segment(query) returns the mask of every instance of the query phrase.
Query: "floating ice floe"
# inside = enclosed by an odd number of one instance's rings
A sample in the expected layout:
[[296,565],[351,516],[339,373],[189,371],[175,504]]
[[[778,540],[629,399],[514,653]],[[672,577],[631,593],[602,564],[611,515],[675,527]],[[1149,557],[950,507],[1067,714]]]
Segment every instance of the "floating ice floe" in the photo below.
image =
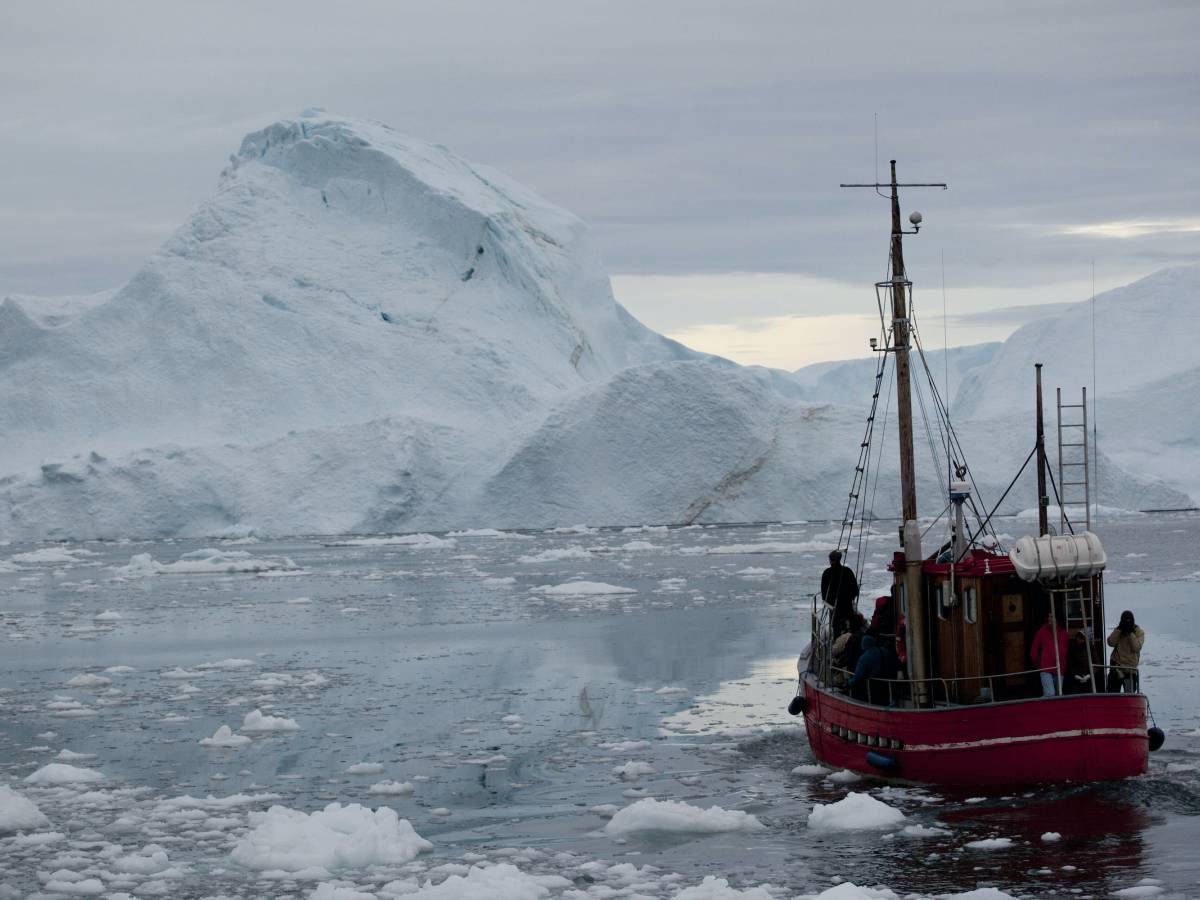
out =
[[635,589],[618,586],[600,582],[578,581],[549,586],[540,586],[532,588],[530,591],[558,597],[601,596],[632,594],[637,593]]
[[98,687],[111,685],[112,681],[106,677],[88,673],[83,673],[73,677],[66,682],[66,685],[72,687]]
[[231,749],[247,745],[252,742],[249,737],[233,733],[229,725],[222,724],[211,737],[200,739],[198,743],[203,746]]
[[81,753],[75,752],[68,749],[61,749],[54,759],[65,762],[72,762],[95,758],[95,754]]
[[34,802],[5,785],[0,785],[0,833],[30,830],[46,826],[50,822]]
[[604,831],[611,836],[619,836],[631,833],[653,831],[685,833],[713,833],[746,830],[760,830],[766,827],[754,816],[741,811],[724,809],[715,805],[705,809],[682,802],[669,800],[661,801],[651,798],[644,798],[618,811],[606,825]]
[[372,775],[381,774],[385,768],[383,764],[372,762],[360,762],[351,765],[345,770],[345,774],[356,775]]
[[151,875],[164,871],[170,865],[168,855],[164,848],[156,844],[149,844],[136,853],[114,859],[110,864],[113,871],[126,874]]
[[792,554],[808,552],[826,551],[836,549],[836,544],[824,541],[811,541],[794,543],[765,541],[760,543],[723,545],[706,549],[708,554],[724,555],[765,554]]
[[642,540],[634,540],[621,545],[620,550],[631,552],[636,552],[655,551],[659,549],[656,545],[650,542]]
[[850,770],[843,769],[828,775],[827,780],[834,783],[841,784],[846,784],[855,783],[862,780],[862,776]]
[[947,836],[951,833],[945,829],[917,824],[905,826],[901,831],[901,834],[906,837],[918,838]]
[[518,562],[525,564],[536,564],[571,559],[592,559],[592,553],[577,543],[563,548],[551,548],[532,554],[518,556]]
[[259,708],[245,714],[241,730],[245,732],[261,733],[276,732],[289,732],[299,730],[299,726],[294,719],[264,715]]
[[1126,900],[1141,900],[1158,896],[1164,892],[1157,879],[1143,879],[1138,885],[1113,891],[1112,896]]
[[644,740],[628,740],[616,742],[605,742],[598,745],[600,749],[615,753],[629,753],[651,749],[652,745],[650,741]]
[[618,776],[624,780],[634,780],[642,776],[656,774],[656,770],[651,764],[644,762],[631,760],[622,765],[619,765],[612,768],[613,774]]
[[1058,832],[1047,831],[1041,835],[1041,841],[1048,843],[1056,842],[1061,840],[1061,834]]
[[199,670],[230,670],[253,667],[257,664],[252,660],[241,658],[228,658],[223,660],[200,664],[195,667]]
[[814,764],[802,764],[791,769],[791,774],[809,777],[816,777],[825,776],[830,774],[830,770],[822,766]]
[[906,821],[902,812],[865,793],[851,792],[842,800],[829,804],[816,804],[808,817],[808,827],[815,830],[830,831],[847,831],[891,828]]
[[24,782],[28,784],[41,785],[60,785],[69,784],[92,783],[105,780],[106,776],[97,770],[69,765],[64,763],[49,763],[24,778]]
[[359,891],[355,888],[332,882],[321,882],[308,896],[308,900],[378,900],[378,894]]
[[377,536],[357,538],[350,538],[330,543],[326,546],[337,547],[365,547],[388,546],[405,546],[417,549],[454,549],[457,545],[457,541],[452,538],[439,538],[433,535],[425,533],[388,536]]
[[672,900],[775,900],[774,896],[764,887],[754,887],[743,890],[736,889],[730,885],[727,879],[707,875],[700,884],[682,890],[673,896]]
[[113,622],[122,620],[122,614],[116,611],[107,609],[93,616],[95,622]]
[[294,571],[300,568],[295,562],[286,557],[275,559],[255,558],[245,551],[232,551],[207,548],[183,554],[175,563],[160,563],[147,553],[134,555],[127,566],[113,567],[113,571],[118,577],[127,578],[151,577],[155,575],[261,573],[276,571]]
[[1012,847],[1014,843],[1013,839],[1005,837],[984,839],[969,842],[965,845],[968,849],[989,851],[993,850],[1006,849]]
[[367,793],[376,795],[395,796],[410,795],[414,793],[414,785],[410,782],[399,782],[392,780],[382,780],[370,786]]
[[234,861],[247,868],[293,872],[313,867],[332,869],[406,863],[421,853],[432,849],[433,845],[418,834],[407,819],[400,819],[394,810],[385,806],[373,811],[358,804],[331,803],[323,809],[310,814],[277,805],[262,813],[250,812],[251,830],[238,841],[231,854]]
[[776,570],[772,568],[756,567],[746,567],[736,572],[735,574],[749,580],[766,580],[775,576]]
[[98,555],[92,551],[80,548],[75,549],[56,547],[50,547],[32,551],[16,554],[10,558],[10,562],[25,565],[40,565],[73,564],[84,562],[83,558]]

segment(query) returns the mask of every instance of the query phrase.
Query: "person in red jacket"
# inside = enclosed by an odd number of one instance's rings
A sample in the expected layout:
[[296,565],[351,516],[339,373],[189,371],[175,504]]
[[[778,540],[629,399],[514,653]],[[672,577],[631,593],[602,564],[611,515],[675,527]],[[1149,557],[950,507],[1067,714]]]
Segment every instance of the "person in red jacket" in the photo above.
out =
[[1066,667],[1068,644],[1068,635],[1064,628],[1058,627],[1052,612],[1047,614],[1046,622],[1035,635],[1030,653],[1033,663],[1040,671],[1040,677],[1044,696],[1053,696],[1059,693],[1059,685]]

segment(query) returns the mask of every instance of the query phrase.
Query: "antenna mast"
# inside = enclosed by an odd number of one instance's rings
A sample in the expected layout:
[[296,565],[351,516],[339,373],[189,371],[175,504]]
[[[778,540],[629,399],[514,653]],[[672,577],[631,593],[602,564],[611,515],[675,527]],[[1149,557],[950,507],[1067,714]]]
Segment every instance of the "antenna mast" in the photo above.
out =
[[917,512],[909,358],[910,342],[910,320],[908,310],[908,295],[911,283],[906,276],[903,255],[902,235],[918,233],[922,218],[919,212],[912,213],[909,220],[913,227],[911,231],[903,231],[898,196],[898,187],[947,187],[946,183],[897,183],[896,160],[890,160],[890,184],[842,184],[841,187],[890,188],[891,213],[890,280],[877,284],[876,288],[890,291],[892,302],[892,349],[895,359],[900,456],[901,492],[903,524],[900,533],[905,559],[905,578],[904,583],[910,677],[915,683],[914,700],[918,705],[926,705],[928,694],[928,649],[926,645],[926,619],[925,600],[921,584],[921,564],[923,558]]

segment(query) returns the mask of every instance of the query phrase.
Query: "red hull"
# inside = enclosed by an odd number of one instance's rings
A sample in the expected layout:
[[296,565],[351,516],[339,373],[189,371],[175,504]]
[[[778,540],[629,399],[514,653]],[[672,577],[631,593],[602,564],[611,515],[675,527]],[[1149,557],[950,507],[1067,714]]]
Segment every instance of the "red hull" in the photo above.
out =
[[[1092,782],[1125,778],[1146,772],[1149,751],[1145,697],[1134,694],[1089,694],[921,710],[889,708],[869,705],[820,688],[810,674],[804,678],[805,723],[812,752],[822,763],[862,773],[923,783],[953,785],[1021,785],[1055,782]],[[868,761],[868,753],[874,753],[875,765]]]

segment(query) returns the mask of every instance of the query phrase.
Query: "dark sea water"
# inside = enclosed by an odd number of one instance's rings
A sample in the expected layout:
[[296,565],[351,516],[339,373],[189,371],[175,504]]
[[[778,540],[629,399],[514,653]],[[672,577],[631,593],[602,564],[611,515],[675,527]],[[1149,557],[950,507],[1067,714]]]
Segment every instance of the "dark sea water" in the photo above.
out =
[[[1200,897],[1200,516],[1176,513],[1099,522],[1109,559],[1108,618],[1132,608],[1147,633],[1141,681],[1168,741],[1145,776],[1116,783],[991,793],[935,790],[863,780],[848,784],[791,771],[813,761],[799,723],[784,711],[794,689],[796,656],[806,641],[809,600],[836,534],[830,523],[523,535],[459,535],[449,543],[330,546],[330,539],[2,546],[0,561],[0,781],[36,803],[49,820],[34,838],[0,833],[0,899],[97,884],[109,895],[193,897],[305,897],[333,878],[383,898],[395,878],[431,887],[475,862],[508,863],[530,874],[563,876],[534,897],[671,897],[717,875],[708,897],[816,896],[844,879],[886,896],[953,894],[991,886],[1015,897]],[[435,849],[404,865],[349,866],[323,876],[267,878],[230,857],[256,814],[273,803],[308,812],[332,802],[393,806]],[[766,827],[755,831],[605,833],[611,811],[645,797],[750,813]],[[939,834],[913,838],[897,828],[826,833],[807,827],[813,804],[833,802],[863,791]],[[139,553],[165,565],[204,547],[296,568],[264,573],[147,574],[146,562],[121,573]],[[223,723],[240,732],[244,715],[254,709],[297,722],[296,731],[267,733],[233,750],[200,746]],[[45,786],[21,781],[65,749],[90,756],[67,763],[104,774],[94,785]],[[153,872],[114,872],[114,861],[149,844],[163,848],[170,864]],[[863,594],[885,583],[892,528],[871,547]],[[169,797],[260,797],[203,815],[172,808]],[[547,592],[574,580],[605,584],[630,593],[588,594]],[[368,793],[383,778],[412,784],[410,795]],[[998,850],[967,847],[989,837],[1010,839]],[[383,769],[366,777],[345,772],[362,761]],[[1024,534],[1029,523],[1008,519],[999,531]],[[629,762],[644,763],[644,775],[614,773]],[[98,676],[104,683],[67,685],[80,674]]]

